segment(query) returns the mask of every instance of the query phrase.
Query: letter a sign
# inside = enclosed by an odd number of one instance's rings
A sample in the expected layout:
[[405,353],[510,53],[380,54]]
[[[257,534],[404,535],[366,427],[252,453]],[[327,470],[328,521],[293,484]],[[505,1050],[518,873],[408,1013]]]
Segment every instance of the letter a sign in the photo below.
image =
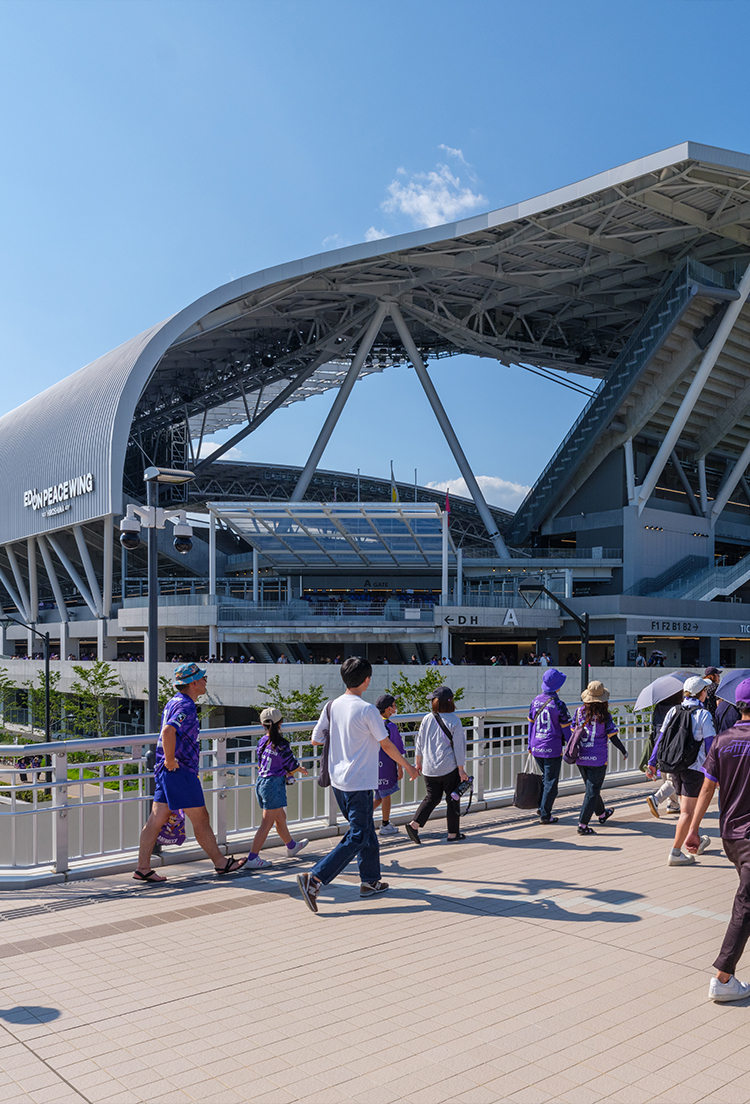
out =
[[515,612],[511,607],[507,611],[505,618],[503,622],[503,626],[514,626],[518,627],[519,623]]

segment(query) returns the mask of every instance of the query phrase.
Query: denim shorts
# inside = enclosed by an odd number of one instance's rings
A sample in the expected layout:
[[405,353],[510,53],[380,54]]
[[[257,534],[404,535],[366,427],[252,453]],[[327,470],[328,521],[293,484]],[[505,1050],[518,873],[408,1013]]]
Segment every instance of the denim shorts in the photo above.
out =
[[376,792],[377,798],[382,799],[400,791],[400,784],[397,780],[396,782],[379,786]]
[[286,780],[284,776],[274,776],[258,779],[256,785],[256,794],[258,802],[262,809],[267,810],[282,808],[287,808],[287,791]]
[[199,776],[181,765],[176,771],[169,771],[165,768],[159,771],[155,776],[155,790],[153,800],[168,805],[171,811],[175,811],[205,806],[205,797]]

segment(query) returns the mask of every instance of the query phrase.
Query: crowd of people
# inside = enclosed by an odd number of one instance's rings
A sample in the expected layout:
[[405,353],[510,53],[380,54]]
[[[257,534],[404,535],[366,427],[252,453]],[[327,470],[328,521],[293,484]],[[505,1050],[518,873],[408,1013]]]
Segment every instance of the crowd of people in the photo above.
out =
[[[461,784],[467,782],[465,729],[456,713],[453,691],[447,685],[435,688],[415,741],[415,763],[410,763],[393,717],[397,706],[392,694],[383,694],[374,705],[364,699],[373,671],[368,660],[352,656],[339,665],[345,693],[326,703],[312,732],[312,744],[322,746],[320,784],[328,784],[349,828],[336,846],[296,880],[308,909],[317,913],[319,893],[356,858],[362,898],[380,896],[390,888],[381,876],[379,841],[373,814],[382,810],[381,836],[399,835],[391,820],[391,799],[405,773],[412,782],[422,775],[427,793],[404,829],[412,844],[422,845],[420,832],[442,799],[446,799],[447,842],[462,843],[459,800]],[[710,666],[702,676],[687,677],[681,691],[655,708],[651,736],[641,765],[651,779],[661,776],[662,786],[647,801],[650,813],[658,817],[661,802],[677,797],[679,811],[668,866],[691,866],[711,845],[711,837],[700,834],[700,826],[717,788],[721,790],[720,833],[725,855],[736,867],[740,880],[729,924],[708,991],[714,1002],[750,998],[750,984],[737,979],[734,972],[750,934],[750,678],[738,683],[735,704],[716,697],[721,670]],[[151,868],[150,859],[164,824],[179,809],[192,821],[196,839],[222,878],[248,867],[262,871],[272,865],[259,854],[273,827],[291,856],[299,855],[309,841],[293,839],[286,820],[287,787],[298,773],[307,774],[283,733],[283,716],[277,708],[266,708],[260,717],[265,731],[259,743],[256,794],[263,816],[247,857],[223,856],[211,828],[198,772],[200,745],[196,700],[206,691],[207,671],[194,663],[182,663],[174,672],[175,694],[165,706],[156,754],[154,802],[141,836],[135,881],[158,884],[167,880]],[[558,824],[554,811],[563,760],[577,765],[585,787],[576,831],[583,836],[595,835],[592,819],[603,827],[615,813],[602,799],[610,743],[628,758],[609,707],[609,690],[598,680],[590,681],[572,715],[560,695],[567,676],[553,666],[547,668],[529,710],[528,750],[541,776],[537,814],[542,825]]]

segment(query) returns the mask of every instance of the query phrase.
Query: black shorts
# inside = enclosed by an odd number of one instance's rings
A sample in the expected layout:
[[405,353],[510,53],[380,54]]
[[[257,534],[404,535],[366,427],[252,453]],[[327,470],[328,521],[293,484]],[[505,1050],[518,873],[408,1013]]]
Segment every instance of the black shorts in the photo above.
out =
[[705,778],[705,774],[701,771],[690,769],[672,773],[670,776],[673,782],[677,795],[692,798],[698,798]]

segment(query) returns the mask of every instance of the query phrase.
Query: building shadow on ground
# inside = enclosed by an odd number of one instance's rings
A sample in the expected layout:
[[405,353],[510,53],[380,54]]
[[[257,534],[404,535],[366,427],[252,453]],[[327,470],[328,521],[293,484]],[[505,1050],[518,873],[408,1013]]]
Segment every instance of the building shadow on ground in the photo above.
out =
[[28,1025],[51,1022],[60,1017],[61,1013],[59,1009],[37,1006],[18,1006],[8,1009],[0,1009],[0,1020],[14,1025]]

